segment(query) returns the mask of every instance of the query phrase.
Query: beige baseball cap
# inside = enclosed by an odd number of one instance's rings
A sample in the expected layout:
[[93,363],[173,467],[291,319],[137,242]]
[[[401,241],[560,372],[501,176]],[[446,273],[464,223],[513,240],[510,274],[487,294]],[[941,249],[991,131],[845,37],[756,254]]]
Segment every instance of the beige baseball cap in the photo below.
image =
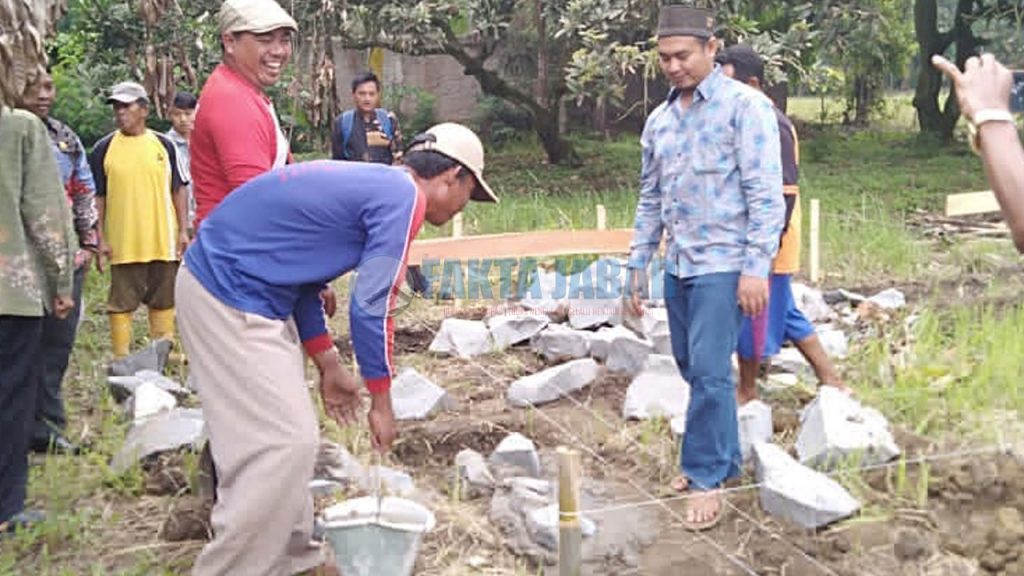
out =
[[260,34],[283,28],[288,28],[297,32],[297,22],[274,0],[225,0],[222,4],[218,14],[218,25],[221,33],[232,33],[247,32],[255,34]]
[[441,123],[430,128],[422,135],[417,137],[408,152],[432,150],[444,155],[460,163],[472,173],[478,185],[472,193],[470,199],[475,201],[499,203],[499,199],[483,178],[484,162],[484,151],[482,143],[478,136],[470,129],[463,125],[455,123]]
[[127,81],[119,83],[112,87],[110,95],[106,101],[109,104],[116,102],[126,104],[130,104],[141,101],[147,104],[149,101],[147,93],[143,86],[135,82]]

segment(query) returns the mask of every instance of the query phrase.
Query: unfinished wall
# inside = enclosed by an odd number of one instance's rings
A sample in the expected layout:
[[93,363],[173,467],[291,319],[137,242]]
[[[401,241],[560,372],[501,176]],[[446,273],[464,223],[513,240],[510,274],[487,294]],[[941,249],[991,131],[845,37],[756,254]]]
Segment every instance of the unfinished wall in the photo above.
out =
[[[383,69],[384,91],[392,90],[396,87],[417,88],[424,90],[435,96],[435,114],[438,121],[468,121],[473,118],[480,93],[479,84],[470,76],[466,76],[461,65],[454,59],[446,55],[408,56],[385,51]],[[348,107],[352,104],[344,99],[351,94],[350,82],[355,75],[368,70],[367,59],[369,54],[364,50],[347,50],[336,44],[336,80],[343,107]],[[414,97],[404,97],[400,109],[401,114],[407,116],[414,113],[417,103]]]

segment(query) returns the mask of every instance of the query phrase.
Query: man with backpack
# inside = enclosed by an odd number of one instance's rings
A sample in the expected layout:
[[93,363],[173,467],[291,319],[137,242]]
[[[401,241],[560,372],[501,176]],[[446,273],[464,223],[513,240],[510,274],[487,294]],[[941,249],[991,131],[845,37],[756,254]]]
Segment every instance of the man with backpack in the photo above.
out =
[[402,151],[401,133],[398,120],[394,113],[379,107],[381,88],[380,80],[373,72],[367,72],[356,77],[352,82],[352,91],[355,108],[347,110],[336,118],[332,131],[332,159],[379,163],[388,165],[400,163]]

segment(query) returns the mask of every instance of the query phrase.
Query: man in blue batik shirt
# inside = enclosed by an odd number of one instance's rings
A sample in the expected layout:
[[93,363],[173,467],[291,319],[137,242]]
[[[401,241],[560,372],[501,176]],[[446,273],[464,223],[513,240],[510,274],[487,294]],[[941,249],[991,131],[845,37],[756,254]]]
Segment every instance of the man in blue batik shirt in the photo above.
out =
[[681,476],[673,482],[674,489],[693,491],[693,497],[686,500],[686,526],[692,530],[708,529],[719,522],[724,504],[720,488],[724,481],[739,474],[741,461],[731,358],[743,315],[756,316],[764,310],[768,299],[768,277],[785,217],[778,126],[771,101],[758,91],[726,77],[714,61],[719,42],[713,35],[714,15],[706,10],[676,5],[663,7],[659,16],[658,47],[660,67],[673,87],[666,101],[649,115],[643,132],[641,185],[629,265],[631,272],[631,308],[639,314],[647,267],[665,235],[664,294],[669,317],[673,354],[691,393],[680,459]]

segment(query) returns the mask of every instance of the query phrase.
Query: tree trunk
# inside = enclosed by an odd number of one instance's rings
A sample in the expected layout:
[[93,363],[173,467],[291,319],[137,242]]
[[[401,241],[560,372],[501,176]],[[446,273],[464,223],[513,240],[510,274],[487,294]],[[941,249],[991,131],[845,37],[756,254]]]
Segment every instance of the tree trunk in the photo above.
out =
[[938,9],[936,0],[916,0],[914,10],[915,30],[921,61],[917,86],[913,103],[917,111],[920,130],[936,135],[945,140],[951,140],[960,114],[955,92],[952,88],[944,106],[940,107],[939,98],[943,82],[942,74],[931,65],[931,56],[938,54],[942,56],[955,41],[957,65],[961,67],[972,54],[978,42],[965,18],[972,10],[973,0],[959,0],[952,30],[944,33],[938,30]]
[[565,139],[559,131],[561,115],[557,106],[550,109],[543,109],[539,115],[533,115],[533,127],[541,142],[550,163],[574,167],[582,166],[582,161],[571,142]]
[[537,52],[537,73],[534,88],[534,99],[541,103],[548,104],[545,100],[548,93],[549,83],[548,69],[547,36],[546,25],[543,15],[543,0],[535,0],[534,7],[535,26],[538,37]]
[[854,102],[855,106],[853,123],[858,126],[867,126],[870,121],[870,112],[872,107],[874,95],[873,87],[868,79],[862,75],[854,79]]

